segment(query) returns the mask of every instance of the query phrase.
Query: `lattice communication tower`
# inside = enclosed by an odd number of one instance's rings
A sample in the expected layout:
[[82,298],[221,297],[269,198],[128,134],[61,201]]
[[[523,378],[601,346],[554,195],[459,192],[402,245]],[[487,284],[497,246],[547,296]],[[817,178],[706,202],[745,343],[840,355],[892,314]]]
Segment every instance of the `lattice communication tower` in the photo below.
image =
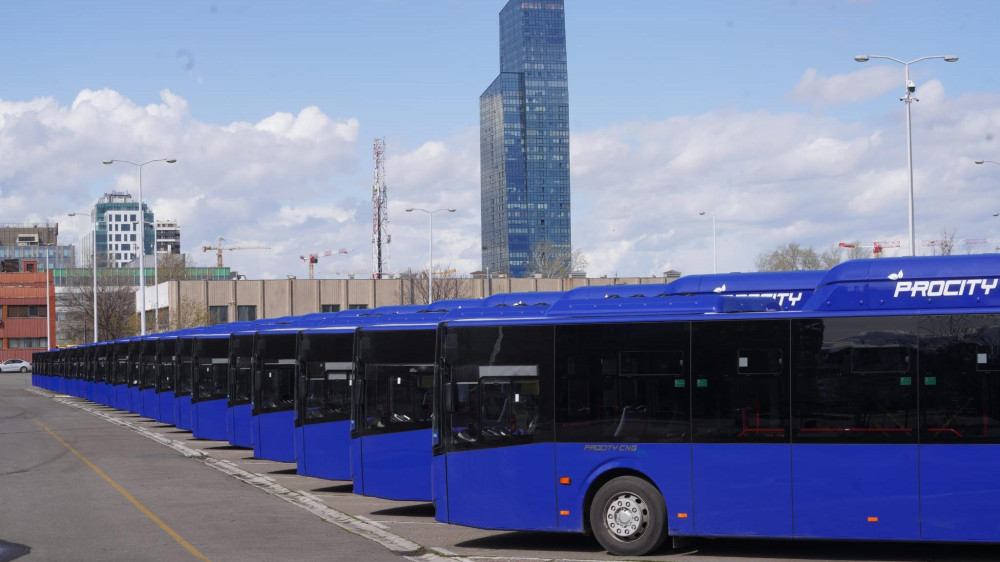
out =
[[391,239],[387,231],[388,221],[387,204],[388,200],[384,166],[385,152],[385,139],[374,139],[374,179],[372,188],[373,214],[372,256],[373,260],[372,278],[379,279],[388,273],[389,265],[388,244]]

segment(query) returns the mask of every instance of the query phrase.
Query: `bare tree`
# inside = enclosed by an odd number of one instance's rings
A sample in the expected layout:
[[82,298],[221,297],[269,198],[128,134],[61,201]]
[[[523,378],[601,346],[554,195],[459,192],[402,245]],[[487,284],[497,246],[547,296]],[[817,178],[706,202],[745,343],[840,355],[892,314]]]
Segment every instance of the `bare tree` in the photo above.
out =
[[585,271],[589,263],[585,255],[578,249],[571,251],[567,248],[558,247],[550,239],[544,239],[534,246],[531,259],[527,267],[528,274],[536,274],[544,278],[568,278],[572,272]]
[[952,255],[955,245],[956,229],[954,228],[949,231],[947,226],[942,227],[941,238],[937,240],[933,241],[932,251],[932,255]]
[[165,281],[180,280],[189,279],[189,275],[188,264],[193,263],[193,261],[189,255],[185,254],[158,254],[157,258],[158,260],[158,279],[161,283]]
[[[402,286],[399,293],[399,303],[403,305],[414,304],[426,304],[428,300],[428,283],[426,271],[416,272],[409,271],[402,280]],[[434,300],[464,299],[471,298],[471,290],[467,283],[463,283],[453,272],[442,275],[436,275],[433,282],[433,296]],[[449,267],[445,267],[444,271],[455,271]]]
[[[846,254],[842,261],[857,259],[865,259],[873,257],[873,248],[862,245],[860,241],[854,241],[841,246],[836,247],[846,249]],[[838,256],[840,252],[838,249]]]
[[[188,298],[183,298],[176,308],[171,311],[167,329],[175,330],[208,325],[210,321],[209,315],[207,307],[195,300]],[[165,315],[160,315],[162,320]]]
[[840,262],[840,257],[835,248],[831,248],[818,255],[813,248],[804,248],[796,243],[790,243],[779,247],[769,252],[762,252],[755,258],[755,264],[758,271],[785,271],[808,270],[819,270],[828,269]]
[[[139,324],[135,309],[135,290],[133,286],[134,279],[133,275],[122,275],[120,271],[115,269],[98,269],[97,299],[98,341],[111,340],[139,334]],[[65,313],[61,328],[70,343],[81,343],[93,340],[94,294],[92,279],[88,274],[68,279],[69,290],[60,295],[60,304]]]

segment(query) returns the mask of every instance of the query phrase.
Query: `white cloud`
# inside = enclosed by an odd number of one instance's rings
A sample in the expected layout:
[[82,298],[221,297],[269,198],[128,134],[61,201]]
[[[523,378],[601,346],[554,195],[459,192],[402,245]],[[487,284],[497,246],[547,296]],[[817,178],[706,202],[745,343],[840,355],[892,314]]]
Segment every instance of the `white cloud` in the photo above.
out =
[[902,71],[894,66],[878,65],[866,67],[851,73],[828,76],[821,76],[817,70],[811,68],[806,71],[792,92],[793,99],[823,106],[851,103],[874,97],[896,87],[902,89]]
[[[887,116],[879,116],[875,123],[847,123],[823,116],[791,113],[743,112],[729,109],[655,122],[622,124],[572,135],[574,245],[590,256],[590,275],[660,274],[669,267],[688,273],[712,271],[712,217],[697,215],[704,210],[716,213],[720,270],[752,270],[756,254],[792,241],[821,250],[843,241],[907,240],[907,187],[905,126],[897,107]],[[1000,178],[1000,173],[972,165],[972,160],[999,152],[993,133],[1000,122],[1000,101],[994,97],[972,96],[949,100],[935,80],[919,86],[922,101],[913,108],[917,240],[938,237],[943,227],[957,228],[959,238],[996,237],[1000,226],[991,222],[982,204],[999,206],[984,175]]]
[[[24,101],[0,100],[0,196],[6,219],[59,221],[61,242],[74,243],[91,228],[88,220],[66,219],[65,213],[89,209],[100,194],[113,189],[135,192],[137,171],[128,165],[101,166],[103,158],[142,160],[176,156],[177,165],[151,164],[143,169],[144,196],[159,217],[180,222],[183,248],[202,265],[214,264],[214,253],[200,250],[224,237],[226,246],[269,246],[270,250],[225,251],[225,264],[255,279],[307,273],[299,255],[349,247],[351,254],[326,257],[317,266],[318,275],[371,272],[372,204],[372,145],[359,141],[360,123],[354,119],[332,119],[318,107],[220,126],[195,120],[186,100],[168,91],[161,92],[161,103],[141,106],[111,90],[83,90],[69,107],[47,98]],[[689,273],[712,271],[712,223],[701,211],[715,212],[720,270],[751,270],[756,254],[792,241],[821,250],[842,241],[907,240],[907,183],[903,108],[894,105],[870,122],[847,122],[819,114],[724,109],[658,121],[620,123],[572,134],[573,244],[589,258],[591,275],[659,275],[670,268]],[[1000,168],[972,165],[973,159],[999,159],[1000,98],[985,93],[950,99],[939,81],[917,84],[921,103],[913,105],[915,193],[918,239],[937,238],[944,227],[957,229],[957,238],[1000,238],[995,192]],[[480,268],[479,144],[476,126],[448,138],[429,140],[411,149],[388,141],[386,179],[389,190],[389,270],[426,267],[429,237],[427,215],[403,211],[409,207],[458,209],[434,216],[434,263],[467,272]]]

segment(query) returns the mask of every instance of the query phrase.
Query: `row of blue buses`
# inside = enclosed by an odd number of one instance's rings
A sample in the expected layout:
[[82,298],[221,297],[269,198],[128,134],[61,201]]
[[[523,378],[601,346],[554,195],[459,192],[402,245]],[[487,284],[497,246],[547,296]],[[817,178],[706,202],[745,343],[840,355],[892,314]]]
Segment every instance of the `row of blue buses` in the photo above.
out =
[[688,276],[668,284],[586,287],[558,293],[527,293],[234,323],[92,344],[35,355],[34,384],[191,430],[194,436],[254,449],[254,457],[296,463],[300,475],[353,481],[355,493],[397,500],[433,501],[438,521],[489,529],[587,532],[614,554],[641,555],[657,549],[667,537],[781,537],[1000,542],[1000,488],[993,477],[1000,468],[1000,256],[859,259],[825,271]]

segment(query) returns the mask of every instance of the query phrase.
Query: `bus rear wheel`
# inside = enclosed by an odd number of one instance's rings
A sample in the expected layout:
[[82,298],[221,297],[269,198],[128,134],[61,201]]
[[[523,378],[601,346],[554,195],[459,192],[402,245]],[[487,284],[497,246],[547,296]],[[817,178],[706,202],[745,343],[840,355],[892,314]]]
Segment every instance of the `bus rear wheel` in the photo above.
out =
[[659,491],[648,481],[632,476],[623,476],[612,479],[599,489],[591,504],[589,517],[592,531],[600,544],[612,555],[639,556],[647,554],[658,548],[666,538],[666,512],[665,503]]

